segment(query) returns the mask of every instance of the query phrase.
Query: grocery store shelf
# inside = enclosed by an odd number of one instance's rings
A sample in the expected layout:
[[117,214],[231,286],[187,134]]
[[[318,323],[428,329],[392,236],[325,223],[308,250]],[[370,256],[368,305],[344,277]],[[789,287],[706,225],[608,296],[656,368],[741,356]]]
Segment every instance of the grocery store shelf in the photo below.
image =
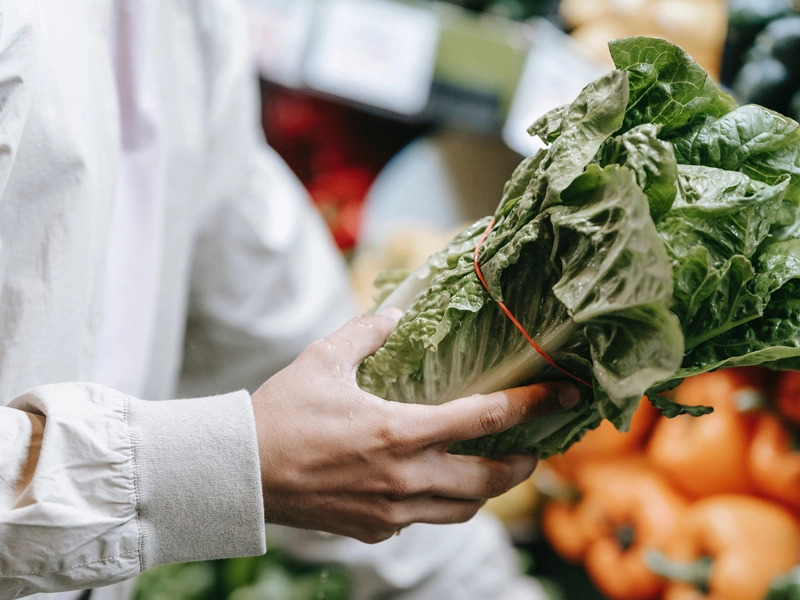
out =
[[[526,103],[531,103],[532,90],[519,88],[535,54],[537,69],[544,63],[552,63],[549,70],[560,76],[537,81],[533,105],[542,112],[569,99],[598,72],[565,34],[541,18],[522,23],[487,14],[477,14],[443,2],[402,2],[395,0],[246,0],[251,19],[251,26],[261,77],[282,85],[333,98],[371,112],[407,122],[444,124],[473,132],[501,133],[511,112],[519,118],[519,96],[522,92]],[[512,140],[510,146],[519,152],[527,152]]]

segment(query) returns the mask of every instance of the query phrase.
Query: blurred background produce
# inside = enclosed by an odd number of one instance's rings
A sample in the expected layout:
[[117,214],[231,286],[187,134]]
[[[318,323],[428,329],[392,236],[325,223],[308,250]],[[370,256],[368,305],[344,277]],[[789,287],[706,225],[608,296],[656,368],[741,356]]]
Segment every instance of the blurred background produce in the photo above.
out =
[[334,565],[319,565],[300,562],[282,553],[271,540],[269,552],[263,556],[193,563],[164,565],[148,571],[139,578],[135,600],[348,600],[350,584],[346,574]]
[[727,21],[726,3],[721,0],[561,0],[560,12],[573,38],[589,51],[594,58],[612,66],[606,45],[609,39],[634,35],[647,35],[666,39],[681,46],[713,77],[719,77],[721,57],[720,50],[726,37]]
[[[326,27],[324,4],[351,11],[362,3],[397,4],[386,0],[248,0],[256,52],[262,75],[263,124],[268,140],[304,183],[351,265],[354,295],[361,310],[371,306],[372,281],[381,269],[414,269],[466,223],[493,210],[511,170],[530,149],[504,136],[504,127],[524,128],[539,114],[573,98],[579,88],[611,64],[606,45],[612,37],[639,35],[661,36],[684,47],[705,69],[733,91],[740,103],[755,102],[800,118],[800,4],[791,0],[530,0],[460,0],[411,2],[411,8],[435,17],[436,30],[430,55],[417,55],[417,79],[398,71],[405,38],[388,36],[384,27],[367,32],[385,53],[380,69],[423,90],[424,108],[401,112],[348,93],[347,87],[322,89],[305,67]],[[680,403],[714,406],[716,412],[696,419],[685,415],[667,421],[646,400],[641,403],[630,432],[619,433],[606,421],[566,453],[541,464],[532,479],[486,506],[509,526],[530,572],[547,580],[552,598],[590,600],[667,599],[784,600],[800,598],[798,521],[800,509],[800,374],[742,370],[706,374],[687,381],[674,393]],[[348,577],[334,565],[308,565],[286,556],[272,543],[265,557],[159,567],[142,576],[137,600],[184,599],[343,600],[348,598]],[[392,88],[364,68],[365,84],[391,93]]]
[[760,104],[796,119],[800,118],[800,3],[792,0],[731,0],[729,33],[725,48],[723,69],[721,76],[722,82],[732,88],[739,102]]
[[[562,456],[547,461],[543,468],[556,471],[562,488],[573,492],[554,494],[543,510],[543,532],[557,552],[568,561],[583,565],[595,585],[610,599],[662,598],[673,600],[681,598],[762,599],[776,580],[769,598],[794,598],[797,577],[777,580],[800,561],[800,534],[797,495],[800,478],[797,425],[790,416],[800,400],[797,372],[778,373],[760,369],[731,369],[700,375],[686,380],[674,393],[679,403],[713,405],[716,411],[698,418],[689,416],[638,419],[630,433],[616,433],[619,450],[613,457],[605,453],[610,441],[590,434]],[[648,421],[652,424],[642,435],[641,423]],[[643,402],[639,410],[651,411]]]
[[522,20],[537,16],[553,19],[557,17],[559,0],[443,0],[449,3],[476,12],[485,12],[489,14],[516,20]]

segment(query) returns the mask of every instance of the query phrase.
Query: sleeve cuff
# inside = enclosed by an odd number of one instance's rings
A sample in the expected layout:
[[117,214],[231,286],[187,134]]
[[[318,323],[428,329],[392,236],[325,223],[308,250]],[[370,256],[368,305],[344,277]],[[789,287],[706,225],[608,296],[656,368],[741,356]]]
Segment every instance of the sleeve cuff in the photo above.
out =
[[266,550],[264,514],[257,438],[251,399],[246,390],[208,398],[151,402],[128,398],[127,416],[132,438],[142,568],[147,569],[160,564],[263,554]]

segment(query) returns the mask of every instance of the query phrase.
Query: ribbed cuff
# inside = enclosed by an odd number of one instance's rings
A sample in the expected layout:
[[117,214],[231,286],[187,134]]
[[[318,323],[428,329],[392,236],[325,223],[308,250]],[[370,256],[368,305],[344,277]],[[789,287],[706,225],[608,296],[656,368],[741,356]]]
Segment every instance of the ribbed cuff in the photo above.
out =
[[250,396],[245,390],[219,396],[189,400],[145,401],[129,398],[127,418],[132,437],[138,518],[140,530],[139,550],[143,570],[160,564],[263,554],[266,550],[264,516],[259,457],[255,423]]

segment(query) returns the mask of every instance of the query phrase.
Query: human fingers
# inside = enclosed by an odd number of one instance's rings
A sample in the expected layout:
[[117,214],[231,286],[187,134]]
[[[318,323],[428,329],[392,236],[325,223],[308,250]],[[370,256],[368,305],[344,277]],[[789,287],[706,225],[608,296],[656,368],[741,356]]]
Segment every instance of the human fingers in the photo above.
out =
[[422,495],[437,496],[465,500],[486,500],[504,493],[530,476],[535,468],[538,457],[536,453],[521,455],[511,455],[497,459],[474,456],[457,455],[444,452],[443,448],[430,447],[410,458],[402,459],[382,470],[379,476],[370,478],[362,483],[362,490],[367,493],[381,495],[397,500]]
[[365,314],[353,319],[336,331],[309,346],[308,351],[327,357],[335,357],[336,362],[350,369],[354,369],[368,356],[372,354],[380,348],[394,328],[403,313],[398,309],[391,308],[374,315]]
[[432,414],[419,426],[424,427],[424,435],[429,443],[449,443],[466,440],[502,432],[520,423],[555,413],[573,406],[580,400],[580,393],[573,383],[565,382],[549,382],[504,390],[484,395],[477,395],[452,401],[439,406],[430,407]]
[[374,519],[364,519],[365,530],[347,534],[367,543],[377,543],[399,533],[404,528],[413,523],[446,524],[460,523],[470,520],[484,504],[484,500],[465,500],[422,495],[400,500],[393,500],[383,503],[379,514],[375,515]]
[[497,459],[490,459],[473,456],[462,456],[445,453],[440,453],[431,472],[432,477],[425,491],[432,495],[469,500],[484,500],[495,497],[506,492],[531,476],[538,462],[538,454],[520,455],[511,455]]

